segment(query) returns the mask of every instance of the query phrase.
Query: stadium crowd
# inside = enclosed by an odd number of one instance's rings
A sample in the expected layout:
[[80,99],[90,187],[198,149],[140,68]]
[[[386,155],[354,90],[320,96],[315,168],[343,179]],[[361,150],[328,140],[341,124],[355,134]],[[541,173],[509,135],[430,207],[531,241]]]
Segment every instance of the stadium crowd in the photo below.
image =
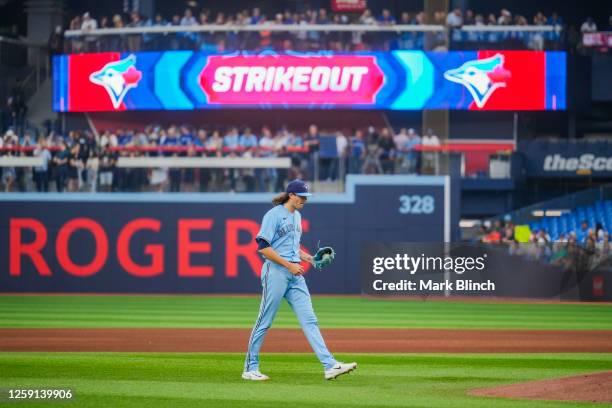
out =
[[[281,32],[265,30],[265,24],[290,25],[358,24],[376,26],[411,25],[439,25],[448,27],[451,32],[450,40],[457,43],[485,42],[491,44],[507,41],[514,41],[535,49],[543,49],[545,41],[558,44],[562,39],[564,20],[554,11],[548,17],[541,11],[530,17],[503,9],[497,14],[482,14],[469,9],[463,11],[457,8],[448,13],[444,11],[435,12],[431,21],[423,11],[411,12],[406,11],[394,16],[389,9],[382,9],[378,16],[367,8],[361,13],[331,13],[324,9],[284,10],[268,16],[256,7],[235,13],[218,12],[214,14],[208,9],[195,10],[188,8],[171,16],[156,15],[152,17],[143,16],[138,13],[105,15],[96,18],[87,12],[73,17],[67,28],[86,32],[95,29],[138,27],[190,26],[201,25],[262,25],[262,31],[238,32],[232,31],[211,33],[201,32],[188,32],[138,35],[132,34],[75,37],[64,43],[61,39],[62,27],[58,27],[50,41],[51,48],[58,52],[72,52],[125,51],[191,49],[212,52],[240,49],[256,51],[263,50],[296,50],[315,51],[323,49],[338,51],[409,49],[424,48],[424,32],[345,32],[333,31],[327,32],[313,31]],[[500,31],[492,32],[463,32],[457,29],[467,25],[474,26],[531,26],[553,27],[553,31],[545,32]],[[444,45],[446,33],[435,33],[434,44]]]
[[[553,250],[558,250],[570,244],[577,244],[594,251],[597,250],[609,255],[610,253],[610,235],[606,228],[600,223],[596,223],[590,226],[587,220],[582,220],[578,229],[564,234],[560,234],[556,241],[552,239],[548,231],[544,228],[534,229],[530,230],[528,241],[529,244],[536,244],[543,247],[551,246]],[[476,240],[483,243],[497,244],[501,243],[506,244],[510,244],[517,243],[516,230],[516,226],[510,218],[502,220],[498,219],[491,221],[487,220],[480,227]],[[528,248],[534,248],[534,245],[529,245]]]
[[[314,123],[303,133],[282,127],[274,131],[266,125],[256,133],[248,127],[220,129],[195,128],[189,125],[162,127],[153,124],[142,130],[117,129],[104,131],[96,137],[91,131],[70,131],[65,137],[54,132],[37,139],[27,131],[20,135],[9,129],[0,140],[0,155],[42,157],[43,165],[34,168],[12,167],[0,168],[3,191],[27,191],[35,187],[37,191],[199,191],[280,191],[288,179],[299,178],[309,180],[337,180],[347,173],[381,174],[433,172],[438,157],[433,153],[420,151],[419,146],[440,146],[439,137],[429,128],[422,137],[413,129],[400,129],[396,134],[387,128],[354,129],[348,136],[340,131],[322,133]],[[229,169],[155,168],[147,169],[119,167],[117,163],[121,157],[291,157],[290,169]],[[322,150],[321,141],[325,142]]]

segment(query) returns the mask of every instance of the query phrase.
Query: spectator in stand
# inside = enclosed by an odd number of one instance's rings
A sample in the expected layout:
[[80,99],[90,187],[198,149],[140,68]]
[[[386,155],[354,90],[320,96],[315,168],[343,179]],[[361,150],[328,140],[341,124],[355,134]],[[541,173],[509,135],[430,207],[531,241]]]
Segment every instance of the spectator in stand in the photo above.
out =
[[216,129],[212,134],[210,138],[207,139],[205,147],[209,150],[212,151],[215,155],[220,157],[221,155],[224,144],[224,139],[220,136],[220,132]]
[[81,25],[81,30],[86,31],[94,30],[98,28],[97,20],[91,17],[89,12],[84,12],[83,17]]
[[421,152],[415,149],[416,147],[421,145],[421,138],[416,131],[411,127],[408,131],[406,143],[403,148],[404,156],[404,161],[406,164],[402,173],[406,172],[409,174],[417,174],[420,167],[419,165],[419,161],[421,157]]
[[[125,35],[121,34],[122,35],[114,35],[110,36],[109,41],[109,49],[117,51],[124,51],[126,47]],[[119,14],[115,14],[112,18],[112,24],[113,28],[121,29],[125,27],[125,25],[122,16]]]
[[[85,12],[83,15],[83,18],[81,26],[81,30],[85,32],[90,32],[88,31],[94,30],[98,28],[97,20],[91,17],[89,12]],[[89,52],[94,52],[98,51],[97,41],[99,37],[93,36],[85,36],[84,39],[84,51]]]
[[[160,145],[162,146],[175,147],[179,145],[179,138],[176,127],[173,125],[168,128],[168,129],[165,135],[160,138]],[[180,190],[182,173],[180,168],[170,168],[168,172],[170,184],[170,192],[179,192]],[[174,157],[178,157],[178,155],[175,151],[171,153],[165,153],[166,156]]]
[[261,14],[261,9],[258,7],[254,7],[256,8],[253,8],[250,16],[248,19],[248,24],[255,25],[260,24],[265,21],[265,16]]
[[[260,157],[275,157],[275,143],[270,130],[267,126],[262,127],[262,135],[259,141]],[[257,179],[259,187],[259,191],[264,192],[270,191],[271,186],[276,184],[276,178],[277,176],[276,169],[257,169],[255,175]]]
[[[70,43],[71,47],[70,53],[79,53],[83,52],[83,42],[79,37],[75,37],[77,38],[72,39]],[[81,30],[82,26],[82,20],[80,15],[76,15],[71,21],[69,25],[69,30]]]
[[446,16],[446,24],[449,28],[453,29],[456,28],[460,28],[463,24],[462,12],[460,8],[458,7]]
[[[277,132],[274,138],[274,144],[275,152],[277,157],[287,157],[288,155],[287,147],[288,133],[285,128],[280,128]],[[288,178],[289,173],[287,169],[279,168],[276,172],[276,182],[273,188],[276,191],[281,191],[284,187],[285,182]]]
[[512,223],[513,222],[507,222],[503,229],[503,233],[502,240],[503,243],[509,244],[515,241],[514,236],[514,227]]
[[[487,229],[485,229],[486,233],[482,238],[481,241],[484,243],[499,243],[501,240],[501,235],[500,231],[496,229],[492,229],[491,231],[487,231]],[[485,228],[487,224],[485,222]]]
[[100,17],[100,21],[98,25],[98,29],[107,29],[111,28],[111,23],[108,17],[109,16],[104,15]]
[[103,147],[102,152],[99,157],[99,161],[98,172],[99,179],[98,183],[100,187],[100,191],[108,192],[112,191],[113,181],[113,175],[118,156],[115,152],[112,151],[110,144]]
[[[245,185],[246,192],[255,192],[255,171],[253,168],[241,169],[241,175]],[[253,147],[249,147],[242,153],[242,157],[247,158],[251,158],[255,157],[253,153],[255,149]]]
[[123,147],[133,145],[134,141],[134,137],[133,132],[127,129],[118,129],[117,132],[117,137],[119,145]]
[[463,18],[462,25],[474,25],[476,24],[476,20],[474,11],[470,9],[467,9]]
[[82,190],[84,185],[86,184],[89,179],[88,174],[87,163],[91,154],[92,148],[90,132],[86,130],[86,133],[80,136],[77,141],[78,145],[78,152],[76,158],[75,157],[78,176],[77,179],[77,189]]
[[497,22],[498,25],[512,25],[513,19],[512,20],[512,15],[510,11],[506,9],[502,9],[500,12],[500,15]]
[[[438,166],[438,153],[430,152],[425,152],[422,154],[423,160],[423,168],[429,169],[432,173],[437,174]],[[440,146],[440,141],[438,137],[431,128],[428,128],[426,133],[421,140],[421,144],[426,147],[436,147]]]
[[582,220],[580,230],[576,232],[576,237],[578,242],[584,242],[588,234],[589,230],[588,223],[586,220]]
[[56,167],[56,188],[57,192],[64,192],[68,178],[68,170],[69,162],[71,154],[67,144],[63,139],[60,139],[59,145],[60,149],[56,154],[53,160]]
[[195,17],[191,8],[186,8],[183,17],[181,18],[180,25],[183,26],[188,26],[197,25],[198,23]]
[[[127,42],[128,50],[132,52],[136,52],[141,50],[142,46],[142,35],[138,34],[134,35],[127,35]],[[127,27],[140,27],[144,26],[144,22],[142,20],[140,15],[137,11],[133,11],[130,15],[130,22]]]
[[[16,169],[13,167],[4,167],[2,174],[2,181],[6,192],[12,191],[13,184],[17,178]],[[4,137],[4,147],[9,148],[15,147],[19,145],[19,141],[17,135],[10,128],[6,133]],[[9,150],[5,152],[5,156],[16,156],[15,152]]]
[[546,25],[547,23],[547,19],[545,15],[540,11],[538,11],[534,17],[533,20],[533,25]]
[[[193,49],[198,40],[198,34],[194,32],[183,32],[178,34],[180,35],[181,49]],[[191,26],[198,25],[197,21],[193,14],[193,12],[190,8],[186,8],[183,16],[180,21],[180,26],[188,27]]]
[[254,148],[258,146],[258,143],[257,136],[254,135],[249,127],[246,127],[243,134],[239,136],[238,145],[242,148],[246,149],[250,148]]
[[553,12],[547,21],[547,25],[553,26],[554,31],[547,33],[547,39],[553,41],[557,42],[561,40],[561,37],[564,26],[564,23],[561,17],[555,12]]
[[224,136],[223,141],[223,146],[228,149],[233,150],[237,149],[239,146],[239,136],[238,129],[235,127],[231,127],[228,133]]
[[[378,24],[382,26],[391,26],[396,24],[395,18],[388,9],[382,9],[382,14],[378,18]],[[388,51],[390,47],[390,43],[395,36],[395,33],[391,32],[382,32],[378,34],[382,41],[382,49]]]
[[397,155],[397,163],[396,163],[399,173],[407,173],[408,161],[406,157],[407,149],[407,144],[409,139],[405,128],[401,128],[399,132],[393,138]]
[[339,131],[336,134],[336,146],[338,154],[338,162],[343,170],[341,174],[343,177],[347,170],[348,164],[347,160],[349,156],[349,139],[345,136],[343,132]]
[[78,158],[80,147],[79,143],[73,141],[69,149],[69,157],[67,165],[67,172],[68,192],[75,192],[78,190],[79,180],[79,163]]
[[[403,31],[397,37],[397,49],[411,49],[415,48],[416,33]],[[411,25],[415,23],[415,22],[411,14],[407,12],[402,12],[399,23],[401,25]]]
[[[171,48],[170,43],[168,39],[169,38],[167,33],[162,34],[158,33],[156,34],[151,34],[148,39],[149,47],[154,50],[161,50],[165,48]],[[168,21],[159,13],[157,13],[152,21],[150,19],[149,24],[150,26],[157,27],[165,26],[169,25]],[[143,41],[147,42],[147,39],[143,39]]]
[[[101,52],[116,51],[111,49],[109,45],[110,43],[108,36],[98,36],[97,39],[97,44],[96,46],[98,51]],[[104,15],[99,19],[98,29],[108,29],[112,28],[110,18]]]
[[375,25],[376,21],[370,9],[366,8],[363,12],[359,18],[359,19],[358,23],[364,25]]
[[304,142],[302,137],[298,133],[289,131],[286,127],[283,127],[285,130],[287,136],[286,139],[286,145],[289,149],[289,147],[296,148],[300,148],[304,147]]
[[308,154],[310,159],[309,164],[308,174],[310,179],[314,178],[314,161],[318,159],[318,155],[320,144],[320,138],[319,131],[317,126],[311,123],[304,138],[304,145],[308,150]]
[[[198,170],[199,176],[199,191],[204,192],[209,190],[209,184],[211,180],[211,172],[209,168],[201,168]],[[206,148],[208,140],[208,135],[206,129],[200,128],[197,132],[197,136],[195,140],[195,146],[199,148]],[[201,156],[206,157],[210,155],[205,151],[201,153]]]
[[[194,136],[190,127],[184,125],[180,127],[180,135],[178,141],[178,146],[185,148],[187,148],[187,152],[179,152],[178,157],[195,157],[195,150],[193,149],[194,143]],[[195,170],[192,168],[182,168],[182,186],[187,188],[185,191],[191,192],[195,191]]]
[[[359,37],[360,35],[359,41],[361,44],[363,49],[370,49],[376,38],[376,33],[367,31],[368,32],[359,32]],[[358,19],[358,23],[364,25],[376,25],[376,20],[373,15],[370,9],[366,8]],[[357,40],[354,37],[353,41]]]
[[395,154],[395,145],[391,134],[388,128],[384,127],[381,131],[380,136],[378,143],[379,148],[380,152],[379,158],[381,162],[382,168],[384,174],[391,174],[394,172]]
[[381,165],[380,158],[381,151],[378,142],[379,137],[376,132],[374,127],[370,126],[368,129],[368,132],[365,138],[366,148],[366,155],[363,166],[362,173],[366,174],[370,174],[374,173],[378,174],[382,174],[383,170]]
[[353,174],[358,174],[362,171],[363,162],[365,158],[365,151],[366,151],[363,134],[363,130],[355,130],[354,135],[350,139],[350,148],[348,169],[348,173]]
[[593,17],[588,17],[585,22],[581,25],[581,32],[583,33],[587,33],[596,32],[597,30],[597,26],[595,22],[592,18]]
[[188,126],[181,126],[180,131],[180,136],[178,140],[178,145],[181,146],[189,146],[194,144],[194,136],[193,136],[191,128]]

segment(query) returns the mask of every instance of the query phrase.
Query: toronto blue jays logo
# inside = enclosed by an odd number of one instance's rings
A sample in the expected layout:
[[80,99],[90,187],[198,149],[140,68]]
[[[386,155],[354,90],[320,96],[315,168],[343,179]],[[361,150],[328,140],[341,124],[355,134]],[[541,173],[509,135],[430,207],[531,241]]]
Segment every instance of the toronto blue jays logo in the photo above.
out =
[[101,70],[94,72],[89,76],[89,80],[93,83],[104,87],[111,99],[114,108],[118,110],[125,96],[130,89],[136,87],[142,76],[142,72],[137,70],[135,66],[136,60],[136,56],[132,54],[121,60],[107,63]]
[[489,58],[469,61],[466,62],[458,68],[449,70],[444,73],[444,77],[448,80],[465,86],[472,96],[477,107],[482,108],[496,89],[508,86],[506,80],[510,77],[510,71],[503,68],[504,60],[504,56],[499,53]]

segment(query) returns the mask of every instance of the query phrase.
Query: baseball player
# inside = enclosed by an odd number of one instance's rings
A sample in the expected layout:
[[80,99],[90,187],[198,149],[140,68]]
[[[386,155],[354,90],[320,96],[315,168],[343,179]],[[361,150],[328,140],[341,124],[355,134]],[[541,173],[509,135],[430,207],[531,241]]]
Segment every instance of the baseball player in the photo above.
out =
[[331,263],[335,254],[331,247],[320,248],[313,257],[300,249],[300,240],[302,231],[300,210],[303,208],[309,196],[308,187],[303,181],[295,180],[288,184],[286,191],[275,197],[272,202],[275,206],[264,215],[260,230],[257,235],[258,251],[266,258],[260,274],[263,288],[259,314],[249,340],[242,378],[246,380],[262,381],[270,379],[259,371],[259,352],[266,334],[272,323],[283,298],[285,298],[294,311],[311,346],[324,367],[324,378],[330,380],[356,369],[357,363],[346,364],[336,361],[326,346],[319,329],[318,322],[312,306],[310,294],[303,276],[304,271],[299,261],[310,262],[315,268],[319,269]]

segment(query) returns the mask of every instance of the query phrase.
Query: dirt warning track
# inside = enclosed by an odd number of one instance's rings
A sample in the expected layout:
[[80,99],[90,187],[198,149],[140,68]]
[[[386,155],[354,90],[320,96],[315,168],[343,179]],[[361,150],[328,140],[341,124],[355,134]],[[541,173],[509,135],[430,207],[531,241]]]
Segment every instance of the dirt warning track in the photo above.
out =
[[[472,353],[573,352],[612,352],[612,330],[586,330],[582,331],[560,330],[464,330],[442,329],[328,329],[322,331],[329,347],[336,352],[394,353],[427,352]],[[95,329],[0,329],[0,351],[65,351],[186,352],[245,352],[251,329]],[[270,329],[263,347],[263,352],[312,352],[310,347],[300,329]]]

